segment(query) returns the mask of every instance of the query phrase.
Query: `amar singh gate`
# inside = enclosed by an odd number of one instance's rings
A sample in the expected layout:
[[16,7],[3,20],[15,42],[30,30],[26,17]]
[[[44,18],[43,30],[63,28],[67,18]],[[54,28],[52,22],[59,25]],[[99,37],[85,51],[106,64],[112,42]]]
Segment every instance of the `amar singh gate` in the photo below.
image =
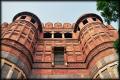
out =
[[6,22],[1,25],[2,32],[1,39],[1,48],[2,46],[1,53],[1,69],[2,71],[1,78],[12,79],[27,79],[25,78],[32,79],[59,79],[63,78],[65,79],[69,78],[73,79],[90,78],[118,78],[118,69],[117,71],[118,63],[118,56],[115,49],[114,50],[113,44],[116,39],[118,39],[118,33],[116,29],[115,29],[110,25],[104,25],[102,20],[101,17],[96,14],[92,13],[85,14],[80,17],[76,22],[77,23],[63,23],[63,24],[58,22],[54,23],[49,22],[47,23],[42,23],[36,15],[30,12],[21,12],[21,13],[16,14],[11,23],[6,23]]

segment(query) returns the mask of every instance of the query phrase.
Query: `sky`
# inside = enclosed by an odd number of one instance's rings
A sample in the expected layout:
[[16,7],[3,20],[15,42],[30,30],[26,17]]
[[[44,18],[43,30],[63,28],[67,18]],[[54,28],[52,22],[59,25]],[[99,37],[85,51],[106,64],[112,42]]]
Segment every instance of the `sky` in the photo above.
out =
[[[64,23],[68,22],[71,23],[75,23],[79,17],[83,15],[84,14],[89,13],[93,13],[98,14],[103,20],[103,18],[100,14],[100,12],[96,10],[97,6],[96,8],[96,2],[94,1],[62,1],[64,2],[60,1],[31,1],[27,2],[23,1],[24,2],[20,1],[2,1],[2,23],[5,22],[11,23],[13,18],[17,13],[25,11],[31,12],[38,16],[39,18],[42,23],[50,22],[54,23],[59,22]],[[116,29],[118,29],[118,23],[116,22],[117,23],[112,22],[113,27]],[[105,21],[104,24],[106,25]]]

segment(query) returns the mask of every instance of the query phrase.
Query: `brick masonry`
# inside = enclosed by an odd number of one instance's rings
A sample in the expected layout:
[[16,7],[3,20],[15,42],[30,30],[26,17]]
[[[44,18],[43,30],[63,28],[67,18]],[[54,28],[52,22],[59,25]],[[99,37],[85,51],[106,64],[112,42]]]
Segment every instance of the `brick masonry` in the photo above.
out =
[[[110,78],[118,78],[117,74],[117,70],[116,66],[118,65],[118,56],[113,46],[113,42],[117,39],[118,39],[118,34],[117,30],[112,27],[112,25],[104,25],[102,19],[97,15],[93,13],[84,14],[84,15],[79,18],[76,22],[77,23],[62,23],[58,22],[54,23],[50,22],[46,23],[42,23],[38,18],[37,16],[32,13],[28,12],[22,12],[15,15],[15,16],[12,23],[3,23],[2,26],[2,59],[8,60],[11,64],[12,63],[22,70],[24,73],[26,78],[39,79],[39,78],[44,79],[71,78],[71,79],[90,78],[106,78],[102,75],[106,73],[109,79]],[[61,65],[57,65],[53,62],[55,62],[54,58],[55,56],[54,51],[54,47],[64,47],[64,64]],[[59,33],[60,36],[61,34],[61,38],[55,38],[55,33]],[[45,38],[45,33],[49,33],[49,38]],[[72,35],[72,37],[70,37],[66,38],[66,32],[68,35],[67,36]],[[115,73],[111,73],[112,70]],[[23,78],[24,77],[17,77],[19,78]],[[115,67],[110,67],[113,65]],[[11,74],[13,73],[9,74],[9,78]]]

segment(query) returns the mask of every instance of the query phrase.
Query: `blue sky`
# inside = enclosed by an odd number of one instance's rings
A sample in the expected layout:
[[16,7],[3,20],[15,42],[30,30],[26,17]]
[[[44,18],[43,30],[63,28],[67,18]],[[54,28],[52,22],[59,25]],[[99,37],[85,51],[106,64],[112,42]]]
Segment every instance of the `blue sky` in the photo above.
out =
[[[100,17],[100,11],[99,13],[96,9],[96,2],[94,1],[84,1],[86,2],[82,1],[75,1],[75,2],[73,1],[69,2],[71,1],[66,2],[68,1],[61,2],[63,1],[44,1],[46,2],[42,1],[31,1],[27,2],[23,1],[24,2],[20,1],[22,2],[17,1],[13,2],[15,1],[7,2],[9,1],[2,1],[2,23],[4,22],[8,22],[8,23],[12,22],[13,17],[18,13],[21,12],[26,11],[31,12],[37,15],[41,21],[41,22],[45,23],[48,22],[54,22],[52,23],[58,22],[65,23],[63,22],[75,23],[78,18],[84,14],[89,13],[95,13],[99,15]],[[119,24],[111,22],[113,23],[111,24],[117,29],[118,29],[118,25]]]

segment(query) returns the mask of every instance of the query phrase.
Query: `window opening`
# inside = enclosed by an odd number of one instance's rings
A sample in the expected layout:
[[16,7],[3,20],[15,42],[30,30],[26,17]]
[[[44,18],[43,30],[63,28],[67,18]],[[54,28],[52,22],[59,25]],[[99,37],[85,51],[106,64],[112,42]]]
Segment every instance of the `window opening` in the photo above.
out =
[[58,32],[54,33],[54,38],[62,38],[62,34]]
[[45,32],[47,33],[44,33],[44,38],[51,38],[52,36],[53,35],[49,32]]
[[32,17],[31,21],[34,25],[35,21]]
[[63,34],[65,35],[65,38],[72,38],[72,33],[66,32],[68,33]]
[[53,51],[54,49],[53,53],[54,51],[54,64],[57,65],[63,65],[64,63],[64,47],[54,47]]
[[96,22],[96,18],[92,18],[94,22],[95,20]]
[[21,16],[21,19],[25,19],[27,17],[25,16]]
[[87,22],[88,23],[87,19],[86,19],[84,20],[83,21],[84,26]]

